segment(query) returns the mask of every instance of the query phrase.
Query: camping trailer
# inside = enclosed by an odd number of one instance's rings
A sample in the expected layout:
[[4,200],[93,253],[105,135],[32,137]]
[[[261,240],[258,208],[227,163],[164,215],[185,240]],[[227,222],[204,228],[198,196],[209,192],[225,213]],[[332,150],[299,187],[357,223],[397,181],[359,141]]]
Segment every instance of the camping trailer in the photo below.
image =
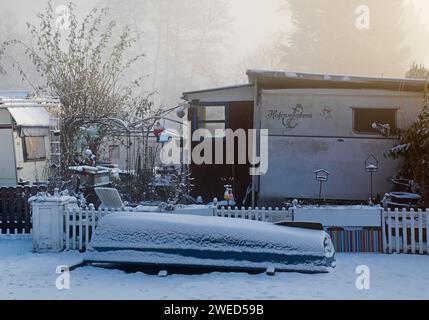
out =
[[34,98],[29,98],[27,92],[0,92],[0,148],[1,152],[0,161],[0,186],[15,186],[21,183],[32,183],[46,181],[46,171],[50,157],[51,144],[50,131],[53,127],[53,122],[55,120],[46,109],[58,106],[58,102],[53,100]]
[[[366,172],[365,161],[370,157],[377,159],[377,172],[373,173],[373,185],[374,195],[383,195],[390,190],[390,178],[399,173],[400,161],[385,158],[382,153],[395,145],[396,141],[380,134],[374,127],[374,123],[381,124],[391,131],[397,128],[404,128],[412,124],[422,107],[425,80],[396,79],[251,70],[247,72],[249,84],[183,93],[183,99],[191,104],[188,117],[194,131],[199,128],[268,129],[268,172],[259,176],[249,176],[250,165],[189,165],[193,174],[196,193],[200,193],[204,186],[208,186],[205,197],[219,197],[222,193],[222,185],[216,181],[224,174],[234,178],[234,192],[239,203],[246,205],[279,206],[287,199],[319,199],[320,185],[315,176],[315,172],[322,169],[330,172],[329,179],[324,183],[322,197],[331,200],[366,202],[370,199],[371,179],[370,174]],[[260,138],[256,147],[260,151]]]

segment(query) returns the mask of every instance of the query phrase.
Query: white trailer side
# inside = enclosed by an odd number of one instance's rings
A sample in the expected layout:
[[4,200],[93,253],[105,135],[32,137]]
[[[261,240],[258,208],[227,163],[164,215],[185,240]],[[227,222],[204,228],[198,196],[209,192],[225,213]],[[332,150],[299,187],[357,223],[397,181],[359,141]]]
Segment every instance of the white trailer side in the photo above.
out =
[[319,197],[319,185],[315,179],[314,170],[325,169],[331,173],[328,183],[324,187],[322,198],[340,200],[354,200],[365,201],[370,198],[370,175],[365,172],[365,161],[371,153],[380,161],[378,172],[374,174],[374,195],[378,194],[382,195],[390,190],[389,178],[397,174],[401,162],[383,157],[383,151],[395,145],[396,141],[374,133],[359,132],[354,129],[356,109],[387,110],[395,110],[396,127],[403,128],[412,124],[421,109],[423,98],[421,93],[366,89],[292,89],[288,90],[263,90],[260,99],[261,120],[261,129],[269,129],[269,168],[267,174],[260,177],[259,199],[261,204],[266,204],[286,198],[314,199]]

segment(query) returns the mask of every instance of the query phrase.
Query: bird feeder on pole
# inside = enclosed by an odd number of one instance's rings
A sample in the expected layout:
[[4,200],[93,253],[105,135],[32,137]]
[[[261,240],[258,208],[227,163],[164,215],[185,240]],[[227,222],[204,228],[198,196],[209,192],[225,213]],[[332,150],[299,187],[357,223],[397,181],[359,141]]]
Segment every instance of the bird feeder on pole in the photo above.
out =
[[316,181],[320,182],[319,196],[319,200],[321,200],[322,196],[322,194],[323,184],[328,182],[330,172],[324,169],[318,169],[320,170],[316,170],[314,173],[316,176]]
[[370,174],[371,179],[370,184],[370,204],[374,203],[373,202],[373,176],[378,170],[379,166],[379,162],[377,158],[373,155],[372,154],[366,159],[365,164],[365,171]]

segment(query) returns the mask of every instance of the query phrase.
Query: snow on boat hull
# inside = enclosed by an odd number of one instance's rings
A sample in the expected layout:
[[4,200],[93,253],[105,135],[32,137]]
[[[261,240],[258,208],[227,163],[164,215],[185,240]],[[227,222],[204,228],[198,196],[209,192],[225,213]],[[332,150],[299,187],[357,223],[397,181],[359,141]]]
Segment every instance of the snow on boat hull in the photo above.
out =
[[212,268],[264,271],[272,267],[277,271],[318,272],[329,272],[330,268],[335,267],[335,253],[330,237],[324,231],[314,230],[306,230],[275,225],[270,223],[226,218],[149,213],[114,213],[103,218],[97,227],[90,245],[85,255],[85,263],[135,264],[166,267],[171,266],[177,267]]

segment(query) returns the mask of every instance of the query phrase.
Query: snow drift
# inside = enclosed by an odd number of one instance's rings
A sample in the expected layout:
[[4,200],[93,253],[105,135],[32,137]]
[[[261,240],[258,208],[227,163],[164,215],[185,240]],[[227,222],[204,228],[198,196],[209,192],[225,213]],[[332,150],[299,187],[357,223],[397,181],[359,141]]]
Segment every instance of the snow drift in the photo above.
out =
[[97,228],[85,256],[85,263],[139,264],[143,265],[160,266],[216,268],[223,268],[235,270],[247,270],[264,271],[269,268],[273,268],[277,271],[319,272],[328,272],[331,267],[335,267],[335,253],[330,237],[324,231],[299,229],[281,226],[263,222],[226,218],[150,213],[124,213],[111,214],[103,218]]

